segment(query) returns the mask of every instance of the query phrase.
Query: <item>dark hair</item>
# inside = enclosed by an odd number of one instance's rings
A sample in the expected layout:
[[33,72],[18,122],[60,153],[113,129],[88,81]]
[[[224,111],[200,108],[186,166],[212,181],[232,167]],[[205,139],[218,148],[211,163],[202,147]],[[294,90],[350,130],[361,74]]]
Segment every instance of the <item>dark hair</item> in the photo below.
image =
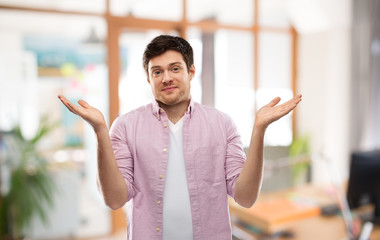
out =
[[193,50],[190,44],[184,39],[180,37],[167,35],[161,35],[154,38],[147,46],[144,52],[143,57],[143,67],[148,75],[148,67],[149,61],[153,58],[158,56],[164,53],[169,50],[175,50],[181,54],[187,67],[187,71],[189,71],[194,62],[193,57]]

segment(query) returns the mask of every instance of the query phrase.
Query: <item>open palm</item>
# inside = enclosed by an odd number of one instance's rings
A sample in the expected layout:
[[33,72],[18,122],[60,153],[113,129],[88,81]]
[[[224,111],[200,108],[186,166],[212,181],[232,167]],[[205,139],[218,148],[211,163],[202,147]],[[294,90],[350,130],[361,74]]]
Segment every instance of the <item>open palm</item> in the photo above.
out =
[[60,95],[58,97],[61,101],[67,108],[70,111],[75,114],[79,116],[89,123],[95,130],[106,125],[105,122],[103,114],[97,109],[91,106],[86,102],[83,100],[79,100],[78,103],[80,106],[74,104],[67,100],[64,96]]
[[259,126],[265,127],[265,128],[275,121],[286,115],[295,108],[300,101],[301,101],[302,95],[299,94],[288,101],[280,105],[276,105],[282,100],[278,97],[274,98],[271,102],[259,109],[256,115],[256,117],[255,124]]

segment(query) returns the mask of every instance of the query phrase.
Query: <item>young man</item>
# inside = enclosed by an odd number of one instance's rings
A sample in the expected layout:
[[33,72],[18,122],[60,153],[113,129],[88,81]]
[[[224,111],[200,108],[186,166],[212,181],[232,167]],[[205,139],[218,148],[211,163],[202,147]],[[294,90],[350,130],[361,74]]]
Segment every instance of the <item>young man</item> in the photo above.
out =
[[236,202],[245,207],[251,207],[258,196],[261,184],[263,165],[263,148],[264,134],[268,125],[290,112],[301,100],[301,94],[281,105],[277,105],[281,98],[276,98],[257,112],[247,159],[245,156],[239,134],[230,117],[212,108],[201,105],[192,100],[190,94],[190,83],[194,76],[193,51],[188,42],[181,38],[161,34],[150,42],[144,52],[143,63],[155,100],[152,104],[141,107],[117,118],[113,124],[109,134],[102,114],[82,100],[78,102],[80,106],[74,105],[62,96],[58,97],[68,109],[81,117],[93,126],[98,142],[98,161],[99,181],[105,202],[111,209],[117,209],[129,202],[127,239],[142,240],[150,239],[181,240],[191,239],[218,240],[231,239],[231,231],[228,208],[228,195],[234,198]]

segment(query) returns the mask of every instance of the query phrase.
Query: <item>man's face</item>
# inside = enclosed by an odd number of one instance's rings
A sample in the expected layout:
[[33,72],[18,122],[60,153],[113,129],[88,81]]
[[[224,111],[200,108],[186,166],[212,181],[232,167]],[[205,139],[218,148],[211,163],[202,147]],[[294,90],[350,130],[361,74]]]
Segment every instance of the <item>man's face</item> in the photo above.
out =
[[149,61],[148,68],[148,76],[147,81],[151,86],[153,94],[156,100],[164,104],[169,106],[173,106],[181,104],[187,102],[190,98],[190,82],[194,76],[195,70],[194,66],[191,66],[190,71],[187,70],[187,66],[183,59],[182,55],[178,52],[173,50],[169,50],[161,55],[153,58]]

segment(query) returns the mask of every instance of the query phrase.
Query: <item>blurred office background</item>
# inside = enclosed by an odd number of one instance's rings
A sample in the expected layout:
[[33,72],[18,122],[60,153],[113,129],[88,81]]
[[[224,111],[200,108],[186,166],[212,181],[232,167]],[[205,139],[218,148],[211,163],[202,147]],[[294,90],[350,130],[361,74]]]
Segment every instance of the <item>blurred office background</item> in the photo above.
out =
[[[379,69],[380,37],[379,31],[380,1],[338,0],[333,1],[323,0],[212,0],[208,1],[192,0],[55,0],[0,0],[0,75],[1,191],[3,197],[10,191],[13,165],[8,163],[20,158],[9,145],[18,128],[23,141],[34,139],[41,124],[53,125],[52,129],[34,145],[55,184],[52,194],[52,207],[47,206],[47,227],[35,216],[26,236],[31,239],[96,238],[110,236],[125,229],[124,210],[111,211],[105,207],[96,185],[96,141],[91,128],[63,107],[56,95],[62,94],[72,101],[84,99],[103,112],[109,125],[116,117],[152,100],[151,94],[141,62],[144,47],[156,35],[165,33],[183,36],[192,44],[195,52],[196,77],[192,82],[192,95],[195,100],[214,107],[231,115],[238,127],[245,147],[248,147],[256,110],[276,96],[281,96],[285,100],[298,93],[303,93],[303,100],[295,112],[270,126],[265,139],[265,161],[289,161],[289,149],[299,147],[292,156],[305,156],[309,160],[317,153],[334,162],[343,181],[348,176],[349,156],[352,151],[378,148],[380,144],[380,76]],[[317,183],[330,182],[329,176],[322,163],[306,166],[306,181]],[[277,189],[287,182],[294,185],[293,171],[276,174],[277,181],[264,181],[264,190]],[[31,175],[29,163],[25,163]]]

